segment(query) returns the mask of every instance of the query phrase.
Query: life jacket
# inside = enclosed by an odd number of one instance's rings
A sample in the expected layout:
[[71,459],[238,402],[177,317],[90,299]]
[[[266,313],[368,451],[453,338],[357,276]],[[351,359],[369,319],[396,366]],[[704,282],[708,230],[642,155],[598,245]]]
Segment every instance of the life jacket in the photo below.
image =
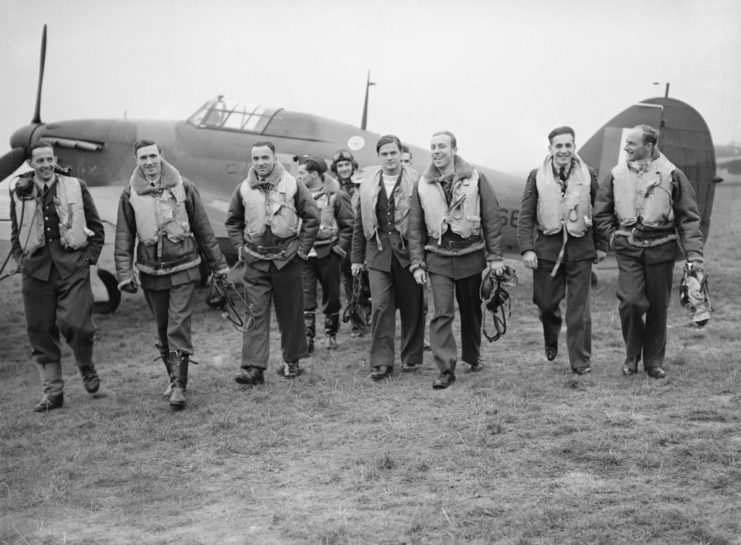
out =
[[320,212],[320,224],[315,245],[324,245],[332,242],[337,239],[338,231],[338,226],[335,214],[335,208],[339,186],[338,182],[324,174],[324,179],[322,187],[315,193],[313,193],[316,205]]
[[[402,165],[400,175],[401,179],[388,199],[394,199],[394,216],[393,221],[394,227],[405,240],[407,238],[411,196],[414,184],[417,179],[413,172]],[[378,223],[376,212],[376,207],[381,187],[382,170],[379,170],[375,175],[364,180],[360,187],[360,208],[364,234],[368,241],[377,235]]]
[[646,167],[639,170],[633,169],[626,163],[619,164],[612,169],[615,212],[621,227],[628,227],[633,226],[638,222],[647,227],[665,227],[673,224],[674,220],[672,193],[672,174],[676,167],[660,152]]
[[440,244],[442,237],[449,229],[465,239],[481,234],[481,225],[479,187],[479,173],[474,169],[468,169],[461,173],[457,172],[452,182],[451,201],[447,203],[444,191],[438,178],[429,178],[427,172],[420,180],[418,186],[418,192],[425,219],[429,236],[437,239]]
[[[256,244],[270,226],[272,234],[280,238],[288,238],[296,236],[300,228],[300,222],[295,206],[295,197],[298,188],[296,179],[277,162],[273,172],[266,182],[259,181],[253,168],[248,172],[248,177],[241,183],[240,192],[244,207],[244,238],[247,243]],[[258,186],[268,182],[271,188],[266,192]]]
[[186,196],[183,180],[176,169],[163,161],[160,183],[157,187],[152,187],[137,167],[130,181],[131,190],[129,200],[134,211],[137,233],[140,242],[147,246],[157,244],[163,236],[176,243],[192,236],[187,211],[185,204]]
[[579,238],[584,236],[592,224],[591,183],[591,177],[587,165],[576,155],[566,189],[563,193],[559,182],[555,178],[552,165],[552,157],[549,153],[536,172],[536,185],[538,193],[537,208],[537,218],[539,227],[546,236],[558,233],[565,227],[569,235]]
[[[60,244],[64,247],[71,250],[78,250],[86,247],[89,234],[86,223],[81,185],[77,178],[57,174],[57,195],[54,202],[59,222]],[[30,255],[45,244],[44,226],[41,198],[42,197],[32,179],[31,193],[26,197],[21,197],[15,190],[20,178],[15,178],[11,184],[11,191],[16,214],[19,222],[18,230],[20,243],[25,255]]]

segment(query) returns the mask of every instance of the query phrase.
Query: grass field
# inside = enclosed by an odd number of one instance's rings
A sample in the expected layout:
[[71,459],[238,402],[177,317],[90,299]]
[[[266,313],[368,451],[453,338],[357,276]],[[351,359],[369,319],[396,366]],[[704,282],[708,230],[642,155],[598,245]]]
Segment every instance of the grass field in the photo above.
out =
[[622,345],[614,291],[616,272],[613,259],[599,268],[600,283],[593,293],[593,374],[575,378],[563,354],[550,364],[543,355],[540,327],[531,298],[531,278],[517,262],[521,285],[513,289],[514,311],[507,335],[497,343],[483,343],[487,370],[474,375],[460,370],[458,381],[445,392],[430,389],[437,373],[427,352],[424,370],[376,384],[367,378],[366,340],[350,339],[343,325],[336,353],[319,346],[301,378],[287,382],[273,373],[279,358],[277,335],[273,341],[271,369],[265,386],[249,389],[235,384],[242,339],[199,299],[193,323],[198,365],[191,367],[187,411],[173,414],[160,396],[166,380],[161,362],[154,363],[153,323],[141,295],[125,297],[116,315],[99,317],[96,360],[104,385],[95,399],[84,392],[67,348],[65,352],[65,408],[42,415],[30,411],[40,395],[38,373],[30,360],[18,276],[2,282],[0,293],[0,415],[0,543],[7,544],[443,544],[741,544],[741,341],[739,337],[741,248],[741,220],[734,206],[741,201],[741,184],[727,182],[718,187],[711,239],[705,252],[716,313],[708,327],[695,330],[673,294],[666,381],[621,376]]

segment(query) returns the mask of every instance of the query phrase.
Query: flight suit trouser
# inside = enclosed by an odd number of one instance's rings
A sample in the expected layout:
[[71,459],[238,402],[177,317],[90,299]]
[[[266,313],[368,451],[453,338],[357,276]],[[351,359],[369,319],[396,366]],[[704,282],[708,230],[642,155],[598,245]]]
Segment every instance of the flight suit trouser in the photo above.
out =
[[651,248],[641,249],[636,248],[625,251],[617,249],[616,256],[618,267],[617,296],[619,300],[619,312],[623,337],[626,347],[626,357],[625,364],[635,368],[643,356],[645,370],[663,366],[666,348],[668,310],[672,286],[674,264],[674,260],[652,263],[646,256],[655,250]]
[[557,346],[563,320],[560,305],[561,301],[566,297],[566,340],[571,369],[582,369],[591,366],[591,311],[590,307],[592,260],[561,263],[555,276],[550,276],[555,263],[550,261],[538,259],[538,268],[533,271],[533,302],[537,305],[543,328],[545,346]]
[[39,280],[23,274],[22,281],[22,293],[27,324],[27,332],[31,346],[33,359],[38,364],[43,389],[45,394],[58,394],[63,392],[61,358],[60,333],[72,349],[77,367],[85,367],[92,363],[95,326],[92,315],[94,301],[89,276],[89,266],[85,265],[63,280],[56,268],[52,265],[49,280]]
[[326,315],[338,314],[341,308],[340,293],[340,272],[339,268],[340,256],[333,251],[323,258],[309,257],[307,261],[302,263],[303,297],[305,312],[314,312],[317,308],[317,282],[322,286],[322,312]]
[[453,323],[455,315],[455,301],[457,300],[459,309],[462,353],[461,359],[472,366],[479,362],[481,345],[482,313],[480,294],[482,278],[481,273],[456,280],[448,276],[429,273],[434,310],[433,316],[430,322],[430,344],[434,359],[441,373],[447,371],[455,373],[458,354],[453,329]]
[[271,299],[274,305],[276,317],[281,337],[281,345],[283,361],[288,363],[295,362],[308,356],[304,324],[302,269],[303,260],[295,256],[290,262],[279,270],[272,262],[268,271],[262,271],[245,262],[243,279],[246,299],[254,319],[254,327],[243,334],[242,361],[241,368],[253,367],[267,369],[269,358],[269,340]]
[[145,299],[155,319],[159,342],[157,347],[160,352],[177,351],[192,355],[194,351],[192,343],[191,321],[196,284],[191,282],[169,287],[162,290],[155,290],[143,289]]
[[422,286],[417,284],[411,272],[400,264],[396,257],[391,258],[391,272],[369,269],[369,278],[372,301],[370,367],[387,366],[393,367],[395,359],[394,340],[396,323],[395,318],[397,307],[400,311],[401,323],[401,334],[400,351],[402,364],[419,365],[423,362],[424,322]]

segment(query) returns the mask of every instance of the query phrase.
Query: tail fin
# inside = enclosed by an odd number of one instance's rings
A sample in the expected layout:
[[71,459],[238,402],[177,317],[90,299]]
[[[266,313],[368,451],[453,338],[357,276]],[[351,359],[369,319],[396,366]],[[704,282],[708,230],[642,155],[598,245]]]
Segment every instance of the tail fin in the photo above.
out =
[[659,148],[667,158],[686,174],[695,189],[699,211],[702,219],[701,228],[706,241],[708,236],[715,191],[716,173],[715,151],[708,126],[700,114],[691,106],[681,101],[671,98],[660,97],[645,100],[632,106],[616,116],[602,127],[580,150],[579,154],[589,165],[598,170],[599,179],[602,180],[613,166],[624,159],[623,144],[627,130],[639,124],[648,124],[661,130]]

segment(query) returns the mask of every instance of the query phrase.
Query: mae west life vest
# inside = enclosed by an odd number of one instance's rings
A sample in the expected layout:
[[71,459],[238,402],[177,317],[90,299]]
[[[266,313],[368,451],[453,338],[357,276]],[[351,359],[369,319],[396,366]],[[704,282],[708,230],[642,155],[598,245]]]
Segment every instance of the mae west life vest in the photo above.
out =
[[[376,235],[379,226],[376,212],[376,207],[381,186],[382,169],[373,176],[363,181],[360,187],[360,208],[365,239],[370,240]],[[395,229],[401,234],[402,238],[407,238],[409,220],[410,202],[413,186],[417,178],[411,171],[402,165],[400,175],[401,179],[388,199],[394,199],[394,213],[393,224]]]
[[672,196],[672,174],[676,167],[660,152],[659,156],[652,161],[644,168],[637,171],[630,168],[626,162],[616,166],[612,169],[615,212],[621,227],[628,227],[633,226],[638,222],[647,227],[662,227],[673,224],[674,216]]
[[256,243],[265,233],[269,226],[274,236],[281,238],[288,238],[296,236],[300,228],[300,222],[295,206],[295,197],[298,188],[296,179],[287,172],[283,171],[277,183],[272,185],[267,193],[258,187],[252,187],[248,178],[243,181],[240,187],[240,193],[244,207],[244,240],[249,243]]
[[441,183],[429,180],[423,176],[420,180],[418,186],[418,193],[424,213],[428,234],[440,242],[441,238],[449,229],[463,238],[481,235],[481,225],[479,187],[479,173],[474,169],[471,174],[465,177],[453,180],[450,203],[448,205]]
[[320,225],[315,244],[329,243],[337,239],[338,229],[338,225],[334,214],[337,196],[335,192],[328,192],[321,188],[318,193],[314,195],[316,205],[320,212]]
[[565,227],[569,235],[579,238],[584,236],[592,224],[591,183],[591,177],[587,165],[576,155],[565,192],[562,192],[561,185],[554,175],[552,165],[552,158],[549,154],[540,166],[536,174],[536,185],[538,193],[537,208],[537,215],[538,225],[545,235],[550,235],[558,233]]
[[191,236],[191,232],[185,203],[186,197],[183,180],[178,176],[177,181],[174,185],[165,187],[162,191],[150,193],[139,194],[132,185],[129,201],[134,211],[138,239],[147,247],[158,243],[162,237],[166,237],[172,242],[179,242]]
[[[85,216],[81,185],[77,178],[57,174],[57,194],[54,203],[59,221],[60,244],[64,247],[71,250],[78,250],[86,247],[88,243],[88,237],[93,233],[87,228]],[[11,186],[13,202],[19,223],[18,230],[20,243],[25,255],[30,255],[45,244],[44,225],[42,214],[41,195],[33,182],[32,191],[27,198],[20,197],[15,189],[19,179],[15,178]]]

